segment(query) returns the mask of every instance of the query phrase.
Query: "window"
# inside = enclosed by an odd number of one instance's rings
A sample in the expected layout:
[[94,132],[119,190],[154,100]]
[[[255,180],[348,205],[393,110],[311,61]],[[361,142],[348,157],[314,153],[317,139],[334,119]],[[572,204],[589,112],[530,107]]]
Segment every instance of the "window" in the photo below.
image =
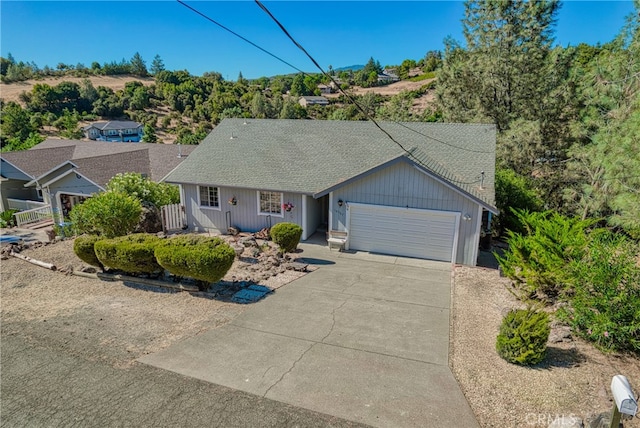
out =
[[217,187],[199,186],[199,205],[202,207],[206,207],[219,208],[219,192]]
[[278,215],[282,215],[282,201],[283,197],[282,193],[278,192],[270,192],[258,191],[259,205],[259,214]]

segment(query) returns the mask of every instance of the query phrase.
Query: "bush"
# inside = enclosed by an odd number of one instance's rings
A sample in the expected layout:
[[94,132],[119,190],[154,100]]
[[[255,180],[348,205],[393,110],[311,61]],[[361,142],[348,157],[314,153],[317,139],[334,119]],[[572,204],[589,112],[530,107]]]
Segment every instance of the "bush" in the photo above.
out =
[[99,259],[97,258],[94,247],[95,243],[101,239],[98,235],[82,235],[75,239],[73,248],[75,253],[81,260],[90,265],[98,267],[103,269],[103,266]]
[[231,267],[235,258],[235,251],[222,239],[193,235],[184,235],[165,240],[155,248],[155,256],[159,264],[173,275],[192,278],[207,283],[217,282],[226,274]]
[[154,250],[162,240],[155,235],[143,234],[133,234],[131,235],[109,239],[105,239],[97,241],[94,246],[96,255],[98,259],[104,266],[123,271],[127,273],[136,274],[145,273],[150,274],[160,272],[164,269],[158,264],[154,255]]
[[298,224],[283,222],[275,225],[271,228],[270,235],[272,239],[279,247],[282,253],[293,252],[296,248],[300,240],[303,230]]
[[126,194],[112,191],[103,192],[91,197],[81,204],[74,206],[70,213],[70,219],[73,224],[76,234],[97,234],[107,238],[112,238],[125,235],[132,232],[139,222],[142,210],[140,201]]
[[126,173],[124,174],[118,174],[111,179],[107,184],[107,189],[113,191],[124,193],[137,199],[142,203],[148,202],[159,208],[165,205],[180,203],[179,186],[167,183],[156,183],[138,173]]
[[510,169],[497,169],[495,177],[495,192],[496,206],[501,213],[493,217],[491,227],[494,233],[498,236],[502,236],[506,231],[510,231],[518,233],[524,233],[524,228],[514,210],[525,211],[539,211],[543,205],[542,201],[527,178],[519,175],[514,171]]
[[498,262],[504,274],[514,281],[517,288],[530,297],[535,297],[542,300],[547,299],[553,300],[557,297],[565,297],[566,292],[570,289],[573,282],[571,274],[567,268],[568,264],[575,260],[580,260],[583,256],[588,240],[588,228],[594,224],[596,220],[582,220],[578,218],[568,218],[556,213],[546,212],[542,213],[514,212],[525,231],[524,236],[509,230],[507,242],[510,248],[503,257],[497,256]]
[[8,227],[12,227],[16,226],[16,223],[14,215],[19,210],[10,209],[0,212],[0,227],[4,228]]
[[640,354],[640,268],[637,263],[639,250],[638,246],[623,236],[613,234],[607,231],[596,234],[588,246],[583,258],[572,263],[569,268],[574,278],[574,294],[570,300],[570,307],[561,309],[559,316],[571,325],[575,333],[592,342],[595,346],[604,351],[629,351]]
[[497,339],[496,344],[496,349],[499,355],[508,362],[523,365],[533,365],[539,363],[544,359],[546,351],[546,346],[550,331],[548,314],[544,312],[540,312],[530,309],[525,310],[511,310],[503,319]]

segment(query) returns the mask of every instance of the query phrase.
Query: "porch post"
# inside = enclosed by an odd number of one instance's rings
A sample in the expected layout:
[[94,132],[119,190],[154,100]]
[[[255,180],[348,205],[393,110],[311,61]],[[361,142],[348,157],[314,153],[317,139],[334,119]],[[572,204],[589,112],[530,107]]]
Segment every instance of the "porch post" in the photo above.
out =
[[302,214],[301,212],[302,218],[302,227],[303,231],[301,239],[304,241],[308,239],[309,235],[308,226],[307,205],[307,195],[303,194],[302,197]]

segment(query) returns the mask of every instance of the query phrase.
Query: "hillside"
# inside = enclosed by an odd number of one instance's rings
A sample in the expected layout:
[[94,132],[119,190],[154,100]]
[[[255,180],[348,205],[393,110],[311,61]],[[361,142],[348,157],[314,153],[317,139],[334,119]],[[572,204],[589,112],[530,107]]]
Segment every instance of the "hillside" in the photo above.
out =
[[110,88],[114,90],[120,90],[124,88],[126,83],[132,81],[139,81],[148,86],[154,83],[154,77],[141,78],[141,77],[125,75],[126,76],[104,76],[74,77],[70,76],[56,77],[52,77],[35,80],[30,80],[5,84],[7,83],[0,83],[0,96],[5,102],[14,101],[19,102],[19,95],[23,92],[30,92],[35,84],[42,83],[54,86],[64,81],[79,83],[86,79],[90,80],[94,87],[102,86]]

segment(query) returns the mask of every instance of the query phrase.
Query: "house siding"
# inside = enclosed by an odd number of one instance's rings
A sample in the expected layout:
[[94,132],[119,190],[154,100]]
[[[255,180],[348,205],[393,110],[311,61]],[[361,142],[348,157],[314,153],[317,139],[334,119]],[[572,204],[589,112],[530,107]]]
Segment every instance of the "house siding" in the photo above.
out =
[[[227,211],[231,216],[231,226],[239,227],[241,231],[254,232],[281,222],[291,222],[302,226],[302,199],[303,195],[284,192],[283,197],[283,202],[291,202],[295,207],[292,211],[284,213],[283,217],[272,215],[270,225],[268,215],[258,215],[258,201],[257,190],[223,187],[219,187],[220,209],[200,207],[198,203],[198,185],[182,184],[184,198],[182,202],[186,209],[186,213],[189,220],[188,227],[195,231],[208,231],[220,233],[227,233]],[[234,195],[237,201],[237,205],[230,205],[228,202]]]
[[48,188],[43,190],[43,193],[47,192],[50,197],[52,208],[54,213],[61,213],[62,211],[59,205],[60,201],[59,194],[64,194],[90,196],[101,191],[101,189],[81,176],[77,177],[75,173],[71,173],[66,176],[52,183]]
[[347,218],[347,203],[340,207],[336,203],[341,199],[346,202],[371,204],[446,211],[460,212],[463,217],[466,213],[473,217],[471,221],[460,220],[457,254],[455,262],[468,265],[475,265],[477,253],[478,223],[474,221],[479,211],[479,204],[425,174],[409,164],[403,162],[397,163],[338,189],[333,192],[332,222],[331,229],[336,230],[346,230]]

